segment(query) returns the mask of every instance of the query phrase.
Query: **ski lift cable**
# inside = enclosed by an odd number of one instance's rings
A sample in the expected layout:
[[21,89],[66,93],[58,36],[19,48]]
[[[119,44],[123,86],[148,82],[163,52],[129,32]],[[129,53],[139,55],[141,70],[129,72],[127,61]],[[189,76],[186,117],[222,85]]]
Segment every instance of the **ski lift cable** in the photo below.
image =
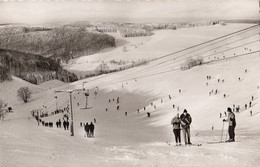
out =
[[[158,70],[158,69],[171,67],[171,68],[175,67],[172,65],[178,63],[176,62],[181,62],[187,60],[187,58],[191,58],[196,56],[194,55],[195,56],[186,57],[182,59],[178,59],[180,60],[174,62],[168,61],[166,61],[156,65],[156,66],[154,65],[152,69],[148,71],[147,72],[150,72],[153,70]],[[245,45],[251,44],[259,41],[259,39],[252,41],[238,46],[227,49],[223,51],[221,51],[211,54],[207,56],[203,56],[204,58],[208,57],[224,52],[235,49],[241,47]],[[161,67],[158,67],[156,68],[157,65],[166,65],[166,63],[169,64],[170,62],[170,65]],[[139,75],[143,73],[144,73],[147,71],[145,70],[144,70],[140,72],[136,75]],[[130,75],[126,76],[124,77],[130,77],[128,76]],[[226,46],[228,45],[224,45],[222,46]],[[176,66],[180,66],[178,65],[180,64],[176,65]],[[253,35],[256,36],[256,35],[257,34]],[[243,40],[245,39],[240,39]]]
[[[210,54],[211,55],[203,56],[203,58],[207,58],[212,56],[215,55],[229,51],[235,49],[242,47],[245,45],[253,44],[254,43],[259,42],[259,39],[253,41],[251,41],[247,43],[240,45],[230,48],[229,48],[225,50]],[[175,64],[178,62],[165,62],[167,63],[171,63],[168,65],[166,64],[163,65],[165,66],[162,66],[155,68],[149,71],[146,72],[150,72],[154,70],[162,69],[167,68],[171,68],[176,67],[171,64]],[[146,73],[145,71],[138,74]],[[192,58],[194,56],[192,56],[188,57],[188,58]],[[187,59],[187,58],[184,59],[181,60],[184,61]],[[181,65],[179,64],[175,65],[177,66]],[[177,61],[179,62],[181,61]],[[165,65],[167,65],[166,67]]]
[[[260,50],[259,50],[252,52],[248,53],[244,53],[244,54],[237,55],[230,57],[228,57],[224,59],[215,60],[214,62],[221,61],[229,59],[237,58],[238,57],[247,56],[255,53],[259,53],[260,51]],[[181,70],[181,68],[177,68],[173,70],[168,70],[164,72],[167,72],[179,70]],[[156,73],[155,73],[150,76],[155,75],[162,74],[164,71]],[[145,75],[147,76],[141,76],[138,78],[136,79],[140,79],[144,77],[149,77],[149,75]],[[207,62],[210,63],[212,62]]]
[[[249,31],[250,29],[258,27],[260,25],[256,25],[249,27],[242,30],[237,31],[223,36],[209,41],[201,43],[201,44],[198,44],[188,48],[178,51],[177,51],[178,53],[183,51],[188,50],[192,48],[195,48],[197,46],[203,45],[203,44],[208,43],[212,41],[214,41],[228,36],[233,35],[234,35],[239,32],[243,32],[243,31],[247,30]],[[110,75],[106,75],[99,77],[96,78],[92,80],[88,81],[88,83],[100,79],[110,76],[111,74]],[[150,61],[156,61],[154,60],[162,59],[162,58],[167,56],[167,57],[171,55],[176,54],[176,52],[169,54],[162,57],[160,57],[156,59]],[[138,72],[139,73],[141,72],[139,71],[132,73],[128,75],[129,78],[129,75],[132,75]],[[123,78],[121,77],[117,78],[115,79],[118,79]],[[147,68],[151,68],[150,66]]]
[[[152,69],[157,66],[168,62],[171,60],[164,60],[166,61],[160,62],[143,70],[137,71],[138,73],[146,71]],[[191,52],[183,54],[174,58],[175,59],[179,58],[183,58],[185,55],[194,53],[194,51],[191,51]],[[177,62],[181,61],[184,59],[180,59],[178,60],[174,60]],[[135,72],[133,73],[128,75],[128,76],[137,73]],[[205,48],[201,48],[197,50],[196,51],[203,49]],[[209,46],[204,47],[206,48]],[[196,57],[198,55],[197,53]],[[184,58],[187,59],[187,57]],[[191,57],[193,57],[192,55]],[[195,58],[195,55],[194,56]]]
[[[192,46],[175,52],[165,55],[149,61],[150,62],[151,62],[168,57],[172,55],[174,55],[178,53],[185,52],[183,51],[189,50],[208,43],[219,40],[220,39],[231,36],[232,38],[234,34],[235,35],[236,35],[247,32],[247,31],[251,31],[251,29],[255,29],[255,28],[259,27],[260,24],[256,24],[258,25],[255,25],[245,28],[241,30],[236,31],[232,33],[228,34],[225,35],[208,41],[195,45]],[[107,77],[111,75],[112,74],[107,74],[109,75],[102,75],[99,77],[97,77],[93,79],[88,81],[88,83],[91,82]],[[137,72],[134,72],[130,74],[127,76],[135,74]],[[139,72],[142,71],[141,69]],[[112,73],[114,74],[117,72]],[[118,79],[121,78],[120,76]],[[178,58],[177,56],[176,58]]]
[[[170,66],[173,67],[173,63],[174,64],[181,61],[186,60],[188,58],[196,57],[198,54],[191,56],[183,58],[184,59],[180,59],[173,62],[169,61],[162,62],[159,64],[159,63],[156,65],[152,66],[152,68],[153,66],[152,70],[156,69],[154,67],[156,67],[158,65],[165,64],[165,63],[169,64],[170,62]],[[225,45],[221,45],[223,46],[227,46],[236,42],[247,39],[247,38],[242,38],[244,39],[237,40],[233,42],[231,42]],[[238,48],[236,47],[235,47],[222,51],[220,51],[216,53],[211,54],[211,56],[219,53],[234,49],[234,48]],[[257,35],[259,34],[255,34],[249,37],[248,38],[252,37]],[[139,72],[139,74],[144,72],[147,70],[142,70],[144,71]],[[242,45],[241,46],[245,45],[250,44],[250,42]],[[213,50],[217,48],[212,48],[214,49],[210,49]],[[201,53],[199,54],[203,54],[205,53]],[[206,50],[205,54],[207,52]],[[255,40],[254,42],[256,42]]]
[[[231,38],[232,37],[239,35],[235,33],[241,32],[238,34],[244,33],[248,31],[251,31],[253,27],[253,29],[260,27],[258,26],[260,25],[255,25],[250,27],[231,33],[223,36],[222,36],[206,42],[204,42],[200,44],[195,45],[191,47],[186,48],[176,52],[171,53],[161,57],[157,58],[153,60],[149,61],[150,62],[161,59],[167,57],[168,57],[174,54],[188,50],[189,50],[198,46],[209,43],[213,41],[227,37]],[[169,60],[165,60],[167,61],[160,62],[152,66],[150,66],[143,70],[136,71],[127,75],[128,78],[131,75],[135,75],[136,73],[145,72],[143,71],[148,70],[157,66],[158,65],[168,62],[169,62]],[[182,57],[187,54],[195,53],[193,52],[195,51],[191,51],[191,52],[183,54],[183,55],[175,57],[175,59]],[[197,51],[208,47],[209,46],[205,46],[205,47],[198,49]],[[126,77],[125,76],[117,78],[118,79]],[[110,75],[108,75],[103,76],[106,77]],[[103,78],[101,77],[99,78],[98,79],[99,79]],[[219,41],[215,43],[221,42]],[[233,35],[230,37],[228,36]],[[97,78],[95,79],[96,81],[97,79]],[[224,40],[226,40],[225,38]]]
[[[175,68],[177,69],[172,69],[164,71],[159,72],[157,73],[145,75],[143,76],[135,77],[136,79],[140,79],[155,75],[157,75],[170,72],[179,70],[182,68]],[[260,52],[260,50],[258,50],[253,52],[247,53],[246,53],[230,57],[225,58],[225,59],[216,60],[213,62],[225,60],[238,57],[244,56]],[[120,83],[128,81],[133,80],[132,77],[130,80],[129,78],[127,79],[118,81],[110,83],[106,83],[108,84],[104,83],[97,86],[104,86],[114,84]],[[259,41],[258,39],[257,41]]]
[[[141,79],[157,75],[166,73],[174,71],[181,70],[181,68],[177,68],[175,69],[167,70],[156,73],[151,74],[138,77],[135,79]],[[247,53],[246,53],[230,57],[229,57],[223,60],[231,59],[239,57],[246,56],[256,53],[260,53],[260,50],[258,50],[253,52]],[[102,83],[104,84],[97,85],[100,86],[106,86],[115,84],[124,82],[128,81],[133,80],[132,77],[131,79],[127,79],[123,80],[110,83],[106,84]],[[218,60],[215,60],[215,62],[218,61],[222,61],[222,59]],[[209,63],[211,63],[210,61]]]

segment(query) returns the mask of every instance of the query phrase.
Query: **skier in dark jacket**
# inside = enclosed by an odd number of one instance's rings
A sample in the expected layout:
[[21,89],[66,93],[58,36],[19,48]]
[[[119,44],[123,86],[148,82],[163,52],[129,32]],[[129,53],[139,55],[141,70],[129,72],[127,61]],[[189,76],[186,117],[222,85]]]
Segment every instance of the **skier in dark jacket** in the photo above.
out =
[[229,125],[228,130],[229,136],[229,140],[226,141],[229,142],[234,142],[235,140],[235,131],[236,123],[235,114],[233,113],[231,108],[227,108],[228,116],[228,118],[227,119],[223,119],[224,122],[228,122]]
[[66,125],[66,121],[64,119],[63,124],[64,129],[65,131],[67,126]]
[[190,115],[191,114],[188,114],[186,109],[184,109],[183,113],[180,117],[181,121],[181,125],[183,133],[184,141],[185,141],[185,145],[189,144],[189,145],[193,144],[190,142],[190,125],[192,121],[192,119]]
[[66,129],[69,130],[69,123],[70,125],[69,121],[66,121]]
[[85,128],[85,130],[88,138],[90,136],[89,131],[90,133],[90,128],[88,122],[87,122],[84,128]]
[[181,120],[179,116],[179,113],[177,113],[175,117],[172,119],[171,123],[173,126],[173,132],[175,136],[176,146],[181,146],[181,141],[180,130],[181,130],[180,128]]
[[89,124],[90,133],[90,137],[94,137],[94,129],[95,127],[93,123],[91,122],[90,126]]

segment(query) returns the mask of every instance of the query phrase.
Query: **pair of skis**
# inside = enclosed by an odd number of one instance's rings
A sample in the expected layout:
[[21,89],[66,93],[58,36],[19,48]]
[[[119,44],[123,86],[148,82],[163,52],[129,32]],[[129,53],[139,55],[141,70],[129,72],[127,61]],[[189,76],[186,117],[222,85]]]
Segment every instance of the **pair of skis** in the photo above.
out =
[[[173,145],[176,147],[183,147],[196,146],[202,146],[202,144],[201,143],[198,143],[194,144],[188,144],[184,145],[186,144],[178,145]],[[170,142],[166,142],[166,145],[167,143],[170,147],[171,145],[171,143]]]

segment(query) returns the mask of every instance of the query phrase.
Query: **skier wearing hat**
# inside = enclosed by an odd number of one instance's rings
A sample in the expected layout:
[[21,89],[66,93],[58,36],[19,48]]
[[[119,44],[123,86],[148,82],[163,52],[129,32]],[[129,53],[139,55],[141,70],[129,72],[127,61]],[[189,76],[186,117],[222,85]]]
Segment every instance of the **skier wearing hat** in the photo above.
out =
[[235,131],[236,123],[235,114],[233,113],[231,108],[229,107],[228,109],[227,107],[228,117],[227,119],[223,119],[224,122],[228,122],[229,125],[228,130],[229,136],[229,140],[226,141],[229,142],[234,142],[235,140]]
[[172,119],[171,123],[173,126],[173,132],[175,136],[176,146],[181,146],[181,138],[180,133],[181,129],[180,128],[181,120],[179,116],[179,113],[177,113],[175,117]]
[[193,144],[190,142],[190,125],[192,121],[192,119],[190,115],[191,114],[188,114],[186,109],[184,109],[183,114],[182,113],[180,117],[181,121],[181,125],[183,133],[184,141],[185,141],[185,145],[189,144],[189,145]]

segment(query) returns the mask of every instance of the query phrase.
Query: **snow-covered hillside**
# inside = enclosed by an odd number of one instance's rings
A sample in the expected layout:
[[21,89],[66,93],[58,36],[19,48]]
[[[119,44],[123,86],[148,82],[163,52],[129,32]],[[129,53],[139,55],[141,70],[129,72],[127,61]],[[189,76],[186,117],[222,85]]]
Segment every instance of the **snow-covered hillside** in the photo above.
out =
[[[258,166],[260,162],[260,132],[259,128],[260,114],[259,96],[260,92],[260,61],[259,26],[253,30],[235,36],[221,39],[156,60],[146,65],[119,72],[82,80],[69,84],[59,84],[56,88],[55,81],[38,86],[31,85],[18,79],[8,82],[0,83],[1,89],[1,96],[15,109],[14,113],[8,114],[4,121],[0,121],[0,166],[112,166],[203,166]],[[55,122],[64,117],[62,113],[42,118],[46,122],[54,122],[54,128],[38,126],[37,121],[30,116],[31,110],[48,106],[44,110],[50,113],[57,108],[66,108],[69,103],[69,93],[55,93],[55,90],[66,90],[81,89],[85,81],[84,88],[90,90],[89,103],[89,109],[85,109],[85,100],[84,91],[76,91],[72,93],[75,136],[71,137],[70,132],[56,127]],[[182,113],[183,109],[187,109],[193,119],[191,126],[191,142],[196,145],[201,142],[202,146],[175,147],[174,139],[170,122],[175,113]],[[210,144],[208,143],[220,141],[224,114],[227,108],[234,105],[240,105],[241,111],[236,114],[237,123],[236,132],[236,142]],[[30,102],[23,104],[16,99],[16,90],[19,85],[27,85],[34,90],[34,96]],[[205,64],[183,71],[179,68],[189,57],[197,55],[203,57]],[[80,127],[80,122],[93,122],[96,118],[95,129],[95,138],[86,138],[83,127]],[[213,30],[220,36],[232,32],[228,26]],[[223,140],[228,138],[227,133],[227,123],[225,123]],[[232,31],[241,29],[252,25],[238,25]],[[252,100],[252,107],[245,110],[244,105],[248,103]],[[175,50],[168,50],[164,48],[165,53],[172,52]],[[116,98],[120,96],[120,103],[116,103]],[[151,117],[147,118],[147,112],[151,112]],[[153,44],[153,38],[146,43]],[[195,28],[194,32],[199,32],[199,28]],[[212,80],[207,80],[207,76],[211,76]],[[156,46],[155,42],[151,50]],[[219,118],[221,112],[223,117]],[[213,90],[214,94],[209,94]],[[250,116],[251,109],[253,114]],[[121,107],[117,110],[117,106]]]
[[114,69],[118,69],[126,65],[121,64],[121,65],[110,62],[113,61],[119,62],[121,61],[128,65],[133,61],[137,62],[143,59],[148,61],[185,48],[231,33],[250,26],[252,25],[248,24],[228,24],[225,26],[218,25],[212,26],[197,27],[191,28],[186,28],[175,30],[159,30],[154,32],[154,35],[142,37],[124,38],[119,35],[121,34],[113,33],[108,34],[115,37],[117,45],[116,49],[106,49],[99,53],[91,55],[84,56],[74,59],[70,60],[68,65],[65,66],[65,70],[66,69],[84,77],[84,74],[90,73],[95,71],[98,66],[103,62],[107,64],[110,70]]

